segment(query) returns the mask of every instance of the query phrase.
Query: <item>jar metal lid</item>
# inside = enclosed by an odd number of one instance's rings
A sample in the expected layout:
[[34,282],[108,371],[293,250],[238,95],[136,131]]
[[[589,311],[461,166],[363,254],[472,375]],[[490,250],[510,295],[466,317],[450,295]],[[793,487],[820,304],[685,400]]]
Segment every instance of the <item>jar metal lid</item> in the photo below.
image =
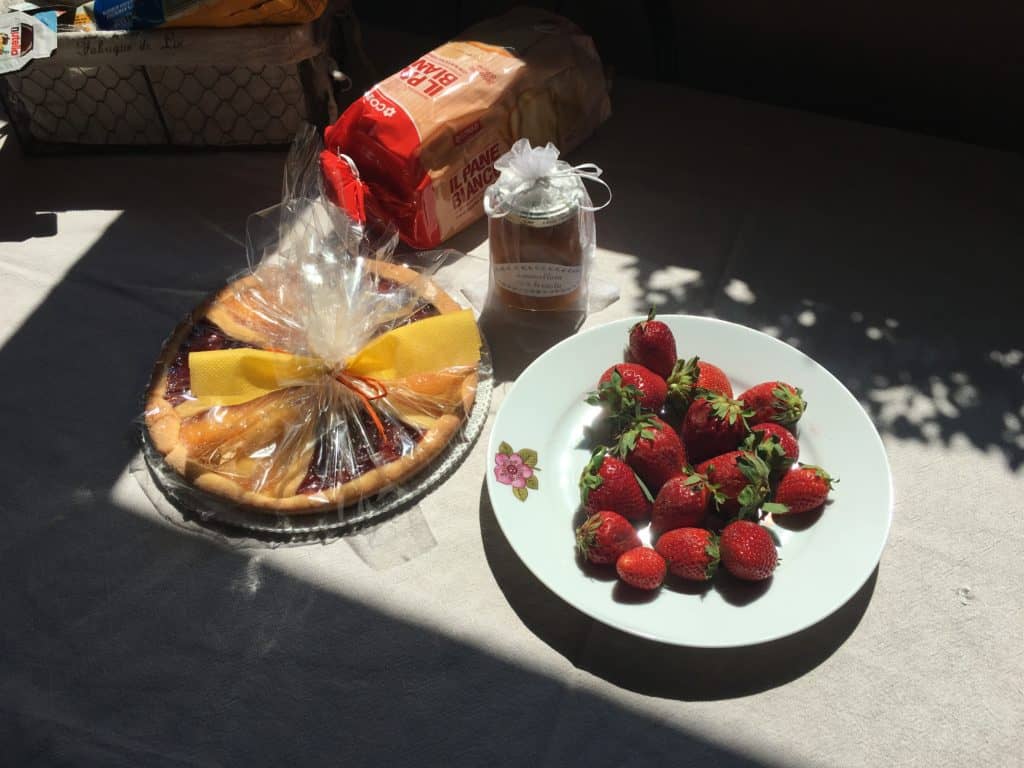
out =
[[516,197],[514,206],[508,211],[507,218],[516,223],[531,227],[540,228],[554,226],[571,218],[577,213],[580,200],[580,188],[577,180],[573,178],[560,183],[542,182]]
[[573,202],[558,208],[525,211],[519,210],[513,210],[505,218],[511,222],[534,228],[543,228],[557,225],[570,219],[576,214],[578,206]]

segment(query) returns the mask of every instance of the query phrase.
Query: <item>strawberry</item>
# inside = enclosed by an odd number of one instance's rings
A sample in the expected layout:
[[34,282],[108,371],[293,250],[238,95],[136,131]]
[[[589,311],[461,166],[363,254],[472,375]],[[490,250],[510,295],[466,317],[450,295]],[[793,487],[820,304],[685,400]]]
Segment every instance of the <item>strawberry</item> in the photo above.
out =
[[722,394],[731,398],[734,390],[724,372],[716,366],[705,361],[701,361],[697,356],[687,360],[678,360],[667,378],[668,396],[670,402],[681,411],[689,405],[701,390]]
[[641,485],[635,473],[629,465],[614,456],[606,455],[605,448],[599,448],[594,454],[583,472],[580,480],[581,498],[584,507],[592,511],[603,510],[615,511],[629,520],[643,520],[649,518],[651,507],[650,494]]
[[592,515],[576,529],[576,545],[581,555],[591,562],[597,564],[614,564],[620,555],[629,550],[642,545],[636,531],[626,518],[613,511],[599,511]]
[[742,449],[754,452],[768,464],[773,477],[777,477],[790,468],[799,456],[799,445],[794,435],[785,428],[775,422],[767,422],[751,427],[751,432],[741,445]]
[[722,532],[719,541],[719,547],[721,562],[728,572],[739,579],[751,581],[761,581],[770,577],[777,566],[778,558],[776,547],[767,529],[753,522],[741,520],[730,523]]
[[795,436],[783,426],[774,422],[763,422],[755,425],[751,427],[752,434],[760,435],[762,441],[771,436],[777,437],[785,457],[791,464],[799,458],[799,445]]
[[651,532],[657,536],[674,529],[700,525],[707,514],[718,490],[708,482],[706,476],[692,472],[669,479],[661,488],[654,502],[652,513]]
[[669,479],[680,475],[686,462],[685,448],[675,430],[658,417],[651,414],[645,414],[635,419],[621,435],[617,448],[618,455],[628,463],[642,480],[652,494],[656,494]]
[[796,514],[813,510],[824,504],[833,485],[839,480],[831,477],[823,468],[811,465],[803,465],[788,471],[779,481],[774,497],[774,503],[783,509],[772,509],[773,514]]
[[683,527],[671,530],[658,539],[655,549],[665,560],[669,571],[674,575],[687,580],[696,581],[706,581],[712,578],[720,560],[718,537],[704,528]]
[[718,502],[718,511],[727,516],[737,515],[744,517],[753,515],[761,508],[770,511],[776,511],[773,505],[764,504],[770,492],[769,478],[770,469],[763,459],[753,452],[737,450],[707,460],[697,466],[697,472],[705,476],[717,486],[717,490],[723,500]]
[[642,365],[631,363],[620,363],[606,370],[600,378],[597,390],[587,397],[587,402],[593,405],[606,405],[613,420],[619,426],[634,415],[638,408],[655,412],[659,412],[664,404],[667,393],[667,387],[664,380],[652,371]]
[[769,381],[758,384],[742,393],[739,397],[749,409],[755,411],[749,423],[756,424],[767,422],[775,422],[790,428],[800,419],[806,408],[806,402],[802,397],[802,391],[786,383],[779,381]]
[[734,400],[724,395],[713,393],[703,393],[695,399],[686,413],[681,426],[681,434],[689,460],[696,462],[736,449],[749,430],[746,420],[748,412],[741,401]]
[[665,578],[667,567],[664,558],[653,549],[640,546],[627,551],[620,556],[616,562],[616,570],[620,579],[634,588],[645,590],[655,590],[661,586]]
[[706,361],[698,363],[699,374],[696,383],[696,389],[719,393],[731,398],[733,395],[733,389],[726,375],[722,369]]
[[655,310],[652,305],[647,320],[636,324],[630,329],[628,349],[631,358],[634,362],[646,367],[664,379],[669,376],[677,360],[675,338],[668,326],[663,322],[655,319]]

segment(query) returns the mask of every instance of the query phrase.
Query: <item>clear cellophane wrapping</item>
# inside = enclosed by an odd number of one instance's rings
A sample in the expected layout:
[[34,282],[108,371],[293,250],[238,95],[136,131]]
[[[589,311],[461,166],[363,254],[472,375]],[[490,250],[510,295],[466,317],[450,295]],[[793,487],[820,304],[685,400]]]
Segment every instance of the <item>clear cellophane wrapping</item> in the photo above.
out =
[[[248,269],[211,303],[199,307],[171,339],[196,338],[188,356],[191,382],[146,407],[148,467],[164,493],[198,517],[267,532],[322,532],[363,523],[406,506],[451,471],[480,431],[491,387],[487,358],[404,375],[368,376],[349,366],[372,342],[392,330],[458,313],[461,308],[429,278],[450,252],[415,254],[413,268],[395,262],[395,228],[357,222],[324,198],[318,156],[322,148],[316,133],[310,128],[298,135],[287,161],[282,204],[253,215],[247,226]],[[289,363],[261,396],[241,402],[210,404],[208,395],[196,395],[197,350],[251,349]],[[161,408],[172,408],[180,442],[188,451],[183,464],[180,447],[169,453],[153,443]],[[433,340],[444,349],[448,340]]]

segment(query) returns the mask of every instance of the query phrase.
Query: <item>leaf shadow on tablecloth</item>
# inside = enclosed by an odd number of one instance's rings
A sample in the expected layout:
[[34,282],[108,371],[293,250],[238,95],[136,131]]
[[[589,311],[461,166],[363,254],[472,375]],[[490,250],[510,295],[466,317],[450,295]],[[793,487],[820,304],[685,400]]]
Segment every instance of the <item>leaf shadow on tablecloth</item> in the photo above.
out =
[[561,599],[531,574],[500,531],[485,485],[481,491],[479,512],[481,536],[488,563],[502,592],[521,620],[546,643],[578,667],[621,687],[651,696],[693,701],[712,701],[747,696],[792,682],[827,660],[855,630],[870,601],[878,574],[877,568],[857,593],[834,613],[806,630],[779,640],[740,648],[714,649],[680,647],[640,638],[595,621]]
[[[1019,159],[1010,154],[699,94],[687,114],[674,116],[679,132],[653,132],[642,145],[631,144],[632,164],[622,164],[619,146],[633,134],[629,126],[613,120],[576,154],[604,166],[617,199],[598,218],[599,245],[638,257],[623,279],[635,281],[639,291],[632,310],[641,315],[653,303],[662,311],[712,315],[762,330],[802,349],[839,377],[862,403],[884,436],[948,446],[962,441],[983,452],[996,451],[1012,472],[1024,466],[1024,323],[1019,314],[1020,255],[1024,246],[1024,201],[1019,188]],[[644,88],[640,85],[612,104],[619,115],[644,108]]]
[[[614,117],[568,158],[573,163],[592,161],[602,166],[615,195],[610,207],[596,214],[599,248],[627,256],[616,278],[624,295],[617,309],[644,315],[652,304],[662,312],[715,316],[761,330],[805,351],[839,378],[865,408],[883,436],[931,445],[967,444],[982,452],[995,451],[1012,472],[1024,467],[1024,325],[1018,316],[1020,256],[1024,243],[1024,210],[1013,155],[703,94],[690,94],[691,113],[673,116],[679,131],[649,131],[641,144],[627,118],[663,92],[635,82],[613,96]],[[530,326],[503,328],[499,380],[512,380],[544,350],[576,330],[541,320]],[[484,231],[476,225],[455,240],[477,245]]]

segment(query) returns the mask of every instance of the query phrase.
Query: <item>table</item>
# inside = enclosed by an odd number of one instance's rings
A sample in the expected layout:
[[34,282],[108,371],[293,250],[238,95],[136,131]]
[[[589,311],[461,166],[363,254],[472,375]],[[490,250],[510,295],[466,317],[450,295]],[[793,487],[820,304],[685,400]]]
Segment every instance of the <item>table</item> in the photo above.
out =
[[[1024,249],[1024,160],[1017,156],[670,87],[629,81],[615,83],[613,118],[570,159],[602,165],[616,198],[599,216],[598,277],[620,286],[621,300],[587,318],[584,328],[642,312],[654,301],[663,311],[714,315],[768,331],[802,348],[841,378],[872,414],[890,455],[897,498],[889,544],[875,573],[850,603],[810,630],[765,646],[721,652],[660,646],[594,623],[547,591],[524,568],[499,531],[484,486],[488,429],[453,477],[410,512],[375,530],[326,545],[267,548],[240,538],[196,534],[158,514],[131,474],[141,397],[153,357],[172,326],[198,299],[244,266],[244,217],[278,200],[283,156],[273,153],[22,158],[9,135],[0,150],[0,178],[6,179],[0,222],[0,412],[5,436],[0,488],[3,629],[0,634],[0,743],[10,765],[496,765],[853,766],[1022,765],[1022,518],[1024,491],[1024,359],[1018,261]],[[528,339],[492,332],[497,382],[493,411],[527,362],[573,328],[563,327]],[[468,254],[441,272],[446,285],[462,289],[486,278],[485,228],[479,223],[450,244]]]

